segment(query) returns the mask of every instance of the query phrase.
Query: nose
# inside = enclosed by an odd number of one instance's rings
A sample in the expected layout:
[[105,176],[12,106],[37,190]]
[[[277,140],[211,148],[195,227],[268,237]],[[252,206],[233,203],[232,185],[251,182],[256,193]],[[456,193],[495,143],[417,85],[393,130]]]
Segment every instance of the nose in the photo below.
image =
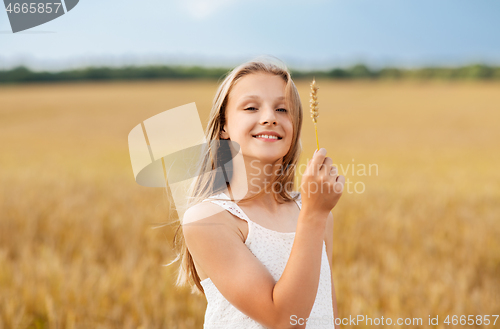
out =
[[269,124],[276,125],[277,123],[277,119],[276,114],[274,108],[267,106],[266,105],[265,110],[264,110],[260,113],[262,113],[261,120],[261,124]]

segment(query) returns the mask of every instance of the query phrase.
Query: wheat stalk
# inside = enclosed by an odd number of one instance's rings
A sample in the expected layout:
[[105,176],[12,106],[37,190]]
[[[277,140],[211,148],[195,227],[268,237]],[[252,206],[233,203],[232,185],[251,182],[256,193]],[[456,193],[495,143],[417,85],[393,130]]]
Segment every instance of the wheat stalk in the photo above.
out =
[[316,81],[313,77],[313,82],[309,85],[311,86],[311,90],[310,97],[311,95],[310,103],[310,107],[311,117],[314,123],[315,127],[316,136],[317,148],[319,151],[319,145],[317,127],[317,118],[319,115],[319,109],[318,105],[319,103],[317,100],[317,90],[320,88],[316,85]]

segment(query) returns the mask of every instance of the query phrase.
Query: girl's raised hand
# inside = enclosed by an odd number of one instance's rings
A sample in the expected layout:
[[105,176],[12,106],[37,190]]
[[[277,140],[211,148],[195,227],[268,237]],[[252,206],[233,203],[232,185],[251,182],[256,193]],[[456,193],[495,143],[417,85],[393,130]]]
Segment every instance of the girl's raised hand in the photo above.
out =
[[336,167],[332,165],[333,161],[330,157],[326,157],[326,148],[321,148],[314,153],[312,160],[308,161],[307,167],[302,177],[300,189],[303,208],[312,211],[327,215],[334,208],[342,194],[345,182],[345,177],[341,175],[337,175],[338,171]]

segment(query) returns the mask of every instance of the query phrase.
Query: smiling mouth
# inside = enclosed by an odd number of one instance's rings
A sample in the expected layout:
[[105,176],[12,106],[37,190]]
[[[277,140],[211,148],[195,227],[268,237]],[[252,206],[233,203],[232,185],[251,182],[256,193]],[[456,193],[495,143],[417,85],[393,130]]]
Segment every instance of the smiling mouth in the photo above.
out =
[[281,137],[280,137],[272,135],[260,135],[261,137],[256,137],[259,136],[259,135],[254,135],[251,137],[259,139],[267,139],[280,140],[283,138]]

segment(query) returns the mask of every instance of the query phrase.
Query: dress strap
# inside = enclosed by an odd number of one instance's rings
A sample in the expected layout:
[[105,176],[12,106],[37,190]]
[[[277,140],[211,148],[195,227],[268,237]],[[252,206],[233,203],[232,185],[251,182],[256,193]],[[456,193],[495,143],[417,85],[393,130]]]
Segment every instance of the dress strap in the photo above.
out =
[[[237,203],[231,200],[225,193],[222,192],[218,194],[208,198],[203,201],[209,201],[219,205],[234,215],[248,222],[253,222],[237,204]],[[302,206],[301,197],[300,192],[291,192],[292,196],[294,197],[297,195],[299,196],[294,200],[297,204],[300,210]],[[226,200],[214,200],[213,198],[222,199]]]
[[[249,218],[237,204],[228,197],[225,193],[222,192],[218,194],[208,198],[203,201],[209,201],[216,204],[220,206],[231,213],[232,214],[248,222],[252,222]],[[226,199],[224,200],[214,200],[213,198],[222,199]]]
[[293,196],[298,195],[297,199],[294,200],[297,204],[299,207],[300,210],[302,208],[302,204],[301,193],[299,192],[293,192]]

